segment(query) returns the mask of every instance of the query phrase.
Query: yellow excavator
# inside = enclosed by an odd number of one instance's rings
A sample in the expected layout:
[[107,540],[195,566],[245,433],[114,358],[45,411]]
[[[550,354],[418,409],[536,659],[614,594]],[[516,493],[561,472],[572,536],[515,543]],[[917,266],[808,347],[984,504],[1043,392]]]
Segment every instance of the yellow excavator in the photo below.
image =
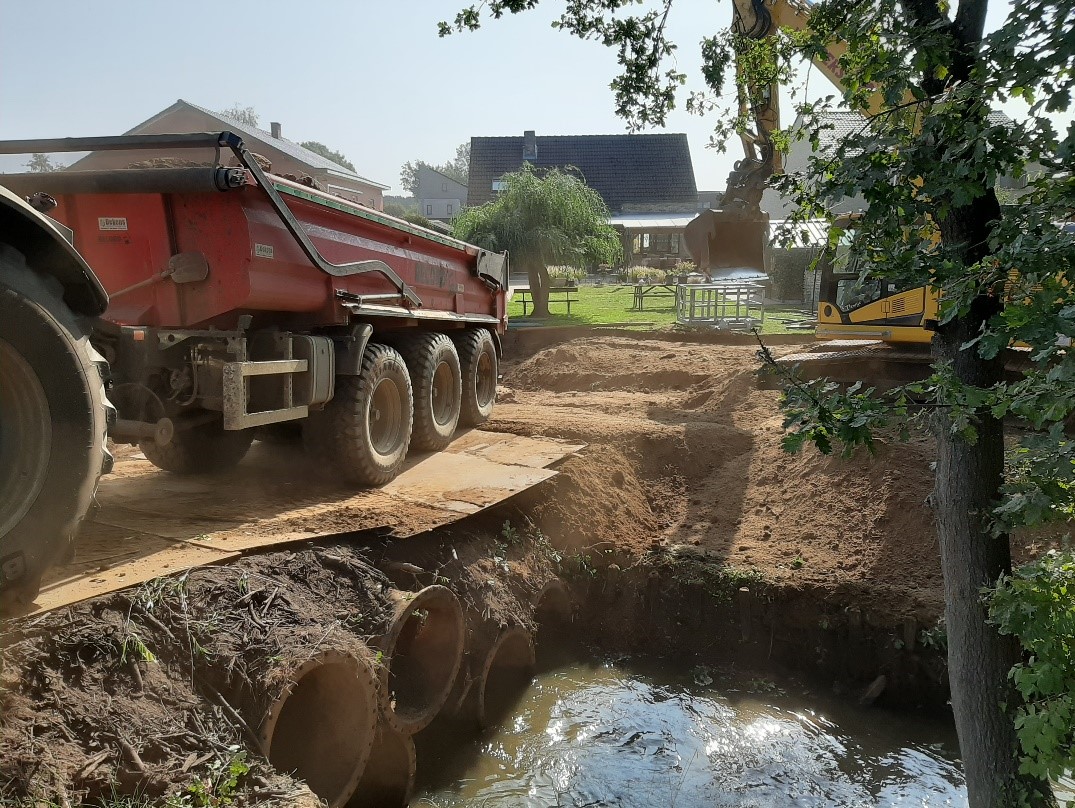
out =
[[[740,272],[744,266],[764,272],[770,218],[759,206],[769,178],[784,169],[771,136],[780,127],[779,88],[776,82],[753,93],[739,74],[736,80],[741,115],[755,122],[755,130],[741,133],[745,155],[730,174],[720,210],[707,210],[687,225],[684,243],[701,270],[714,278]],[[925,285],[903,290],[886,280],[863,274],[861,266],[850,261],[849,237],[855,219],[852,215],[835,223],[845,236],[834,250],[826,251],[817,265],[820,276],[816,336],[824,340],[878,340],[905,345],[930,343],[933,333],[926,327],[937,318],[937,291]],[[779,28],[807,29],[811,6],[799,0],[734,0],[733,31],[756,40],[774,35]],[[828,45],[828,56],[813,62],[835,87],[843,90],[843,73],[838,63],[848,45],[836,40]],[[876,92],[869,100],[868,115],[874,115],[885,109],[882,95]]]

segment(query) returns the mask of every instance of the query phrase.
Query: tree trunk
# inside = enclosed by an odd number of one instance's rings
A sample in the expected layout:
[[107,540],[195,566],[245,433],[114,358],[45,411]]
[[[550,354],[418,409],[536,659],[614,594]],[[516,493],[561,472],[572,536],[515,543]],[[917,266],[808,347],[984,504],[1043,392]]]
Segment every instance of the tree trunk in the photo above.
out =
[[[1009,535],[992,536],[989,530],[990,513],[997,500],[1004,470],[1004,425],[986,409],[977,412],[977,440],[971,441],[951,432],[951,419],[943,411],[935,416],[937,452],[934,504],[945,590],[949,672],[954,715],[966,779],[970,808],[993,808],[1021,804],[1045,806],[1055,804],[1046,783],[1018,774],[1018,744],[1012,714],[1019,697],[1007,675],[1022,656],[1017,638],[1001,635],[989,621],[982,588],[994,585],[1000,575],[1011,571]],[[932,343],[935,359],[951,363],[955,375],[963,384],[986,389],[1002,379],[1004,364],[1003,352],[994,360],[983,360],[974,348],[961,350],[961,346],[979,334],[982,326],[1000,308],[997,299],[983,294],[974,301],[968,314],[940,328]],[[941,226],[946,244],[983,245],[990,222],[1000,214],[992,192],[968,209],[953,213]],[[978,248],[967,249],[964,259],[968,265],[979,259]]]
[[[1014,703],[1007,673],[1020,658],[1017,640],[1001,636],[988,621],[981,590],[1012,568],[1007,534],[993,538],[986,528],[987,517],[995,499],[1003,470],[1003,424],[985,413],[978,425],[978,439],[973,444],[950,432],[950,420],[943,415],[936,418],[937,456],[935,491],[936,522],[944,576],[949,670],[953,709],[967,784],[969,804],[972,808],[1000,806],[1016,779],[1016,739],[1012,718],[1002,705]],[[937,359],[954,361],[956,375],[963,381],[987,386],[996,374],[991,365],[958,348],[977,332],[969,322],[962,320],[952,324],[933,340]]]
[[548,301],[550,285],[550,278],[543,261],[527,262],[526,268],[533,302],[533,309],[532,316],[536,318],[547,318],[550,314],[548,306]]

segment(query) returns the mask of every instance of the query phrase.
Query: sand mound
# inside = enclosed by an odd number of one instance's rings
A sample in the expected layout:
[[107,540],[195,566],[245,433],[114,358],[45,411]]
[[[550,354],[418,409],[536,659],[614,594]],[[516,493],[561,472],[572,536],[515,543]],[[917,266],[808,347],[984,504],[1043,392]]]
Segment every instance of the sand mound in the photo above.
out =
[[870,607],[931,618],[941,606],[941,580],[932,515],[925,501],[932,487],[931,442],[924,437],[907,444],[882,442],[875,457],[862,453],[850,460],[823,456],[810,448],[792,457],[781,447],[782,423],[777,392],[756,388],[756,348],[609,337],[578,339],[543,351],[506,368],[504,382],[513,392],[513,403],[497,408],[494,428],[531,434],[547,434],[588,442],[587,452],[564,467],[564,478],[544,503],[533,502],[543,530],[568,549],[606,541],[639,552],[658,539],[669,545],[691,545],[730,565],[762,569],[768,578],[796,586],[860,592]]

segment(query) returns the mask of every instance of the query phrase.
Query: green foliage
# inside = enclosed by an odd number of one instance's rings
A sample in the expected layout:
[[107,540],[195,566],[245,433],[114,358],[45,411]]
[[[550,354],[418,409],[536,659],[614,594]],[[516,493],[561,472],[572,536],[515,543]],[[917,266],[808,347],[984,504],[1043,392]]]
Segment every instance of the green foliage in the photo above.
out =
[[304,141],[298,145],[352,171],[356,171],[355,166],[341,153],[326,146],[320,142],[312,141]]
[[921,630],[919,634],[919,640],[924,647],[934,649],[941,651],[947,651],[948,643],[947,628],[943,615],[933,627]]
[[[842,78],[840,92],[813,101],[802,86],[792,87],[798,126],[750,140],[761,151],[811,145],[807,170],[774,178],[770,184],[795,204],[792,231],[809,220],[834,221],[838,201],[859,197],[867,206],[848,238],[849,260],[898,289],[931,286],[941,295],[934,374],[924,382],[885,392],[787,379],[787,449],[813,443],[823,452],[872,448],[875,430],[897,426],[905,432],[909,419],[925,414],[951,461],[938,477],[941,487],[1000,465],[1004,419],[1028,428],[1008,458],[1003,484],[990,474],[973,491],[973,508],[993,522],[956,533],[967,501],[943,489],[938,522],[961,550],[1020,525],[1072,517],[1073,450],[1062,428],[1075,412],[1075,240],[1052,223],[1069,220],[1075,210],[1075,124],[1058,132],[1054,113],[1069,112],[1075,87],[1075,41],[1070,0],[1011,0],[993,33],[984,34],[987,0],[873,0],[867,3],[822,0],[811,4],[805,30],[767,32],[765,19],[739,20],[736,29],[702,39],[702,77],[687,106],[698,113],[733,105],[715,129],[715,146],[758,127],[755,117],[774,81],[790,87],[795,65],[803,58],[827,61]],[[1015,668],[1012,677],[1028,701],[1017,726],[1026,757],[1023,773],[1037,776],[1071,760],[1072,681],[1042,663],[1050,655],[1049,636],[1074,648],[1070,626],[1071,589],[1054,562],[1042,562],[1040,588],[1018,574],[1009,585],[1011,607],[997,614],[1000,624],[1034,647],[1033,660]],[[672,0],[637,9],[633,2],[581,0],[567,4],[557,26],[615,49],[622,71],[613,84],[618,111],[633,127],[663,121],[683,80],[673,61],[675,46],[664,35]],[[962,733],[976,733],[986,754],[964,763],[978,774],[1008,753],[1009,741],[993,716],[968,716],[957,698],[956,719]],[[464,9],[439,27],[442,35],[481,26],[483,12],[495,18],[535,8],[540,0],[490,0]],[[976,805],[1036,792],[1042,785],[1001,771],[993,793],[971,793]],[[969,637],[992,641],[991,632],[959,608],[961,626],[950,626],[954,656],[974,654]],[[1001,176],[1030,178],[1018,204],[1002,211],[994,188]],[[1025,372],[1016,377],[1002,373],[1005,353],[1014,342],[1026,345]],[[1016,122],[990,114],[1013,98],[1025,101],[1030,112]],[[861,125],[836,133],[832,112],[863,112]],[[973,678],[959,673],[953,687],[978,688],[1000,674],[993,669]],[[959,579],[958,552],[946,555],[945,574]],[[982,514],[979,502],[994,496],[993,514]],[[999,554],[990,564],[992,577],[1006,565]],[[1043,610],[1036,623],[1012,621]],[[837,41],[847,45],[837,58],[829,50]],[[830,247],[842,235],[831,230]]]
[[168,801],[167,808],[223,808],[235,804],[240,782],[251,770],[246,753],[238,746],[228,747],[229,754],[226,758],[216,757],[208,764],[206,772],[189,785],[183,794]]
[[628,268],[627,273],[628,279],[632,282],[649,282],[654,283],[663,282],[667,275],[667,271],[653,267],[639,265]]
[[[615,98],[617,114],[627,120],[632,130],[664,125],[668,112],[674,108],[676,92],[686,82],[686,76],[674,66],[664,67],[661,61],[672,58],[677,47],[666,36],[665,26],[672,3],[666,0],[662,9],[647,10],[640,14],[619,16],[614,12],[631,4],[629,0],[596,0],[592,2],[572,2],[553,26],[583,39],[594,39],[615,48],[621,72],[611,83]],[[536,7],[539,0],[489,0],[479,5],[472,5],[459,12],[452,22],[439,22],[439,34],[443,37],[456,31],[475,30],[480,27],[482,9],[496,19],[507,13],[517,13]]]
[[1054,778],[1075,768],[1075,555],[1070,550],[1054,551],[1000,579],[990,598],[990,616],[1003,634],[1017,635],[1025,651],[1025,661],[1012,669],[1010,677],[1023,700],[1016,710],[1016,726],[1021,749],[1021,771],[1040,777]]
[[427,218],[415,210],[405,210],[400,218],[401,218],[410,223],[429,229],[433,229],[433,223]]
[[55,162],[50,155],[41,153],[33,153],[30,160],[23,164],[28,171],[34,173],[48,173],[63,170],[65,166]]
[[137,634],[130,632],[124,639],[121,651],[121,662],[126,663],[129,654],[136,660],[148,663],[153,663],[157,662],[157,657]]
[[550,278],[559,278],[567,280],[576,281],[582,280],[586,274],[585,269],[578,267],[559,265],[554,265],[547,268],[548,273]]
[[218,114],[243,124],[253,127],[258,127],[259,115],[252,106],[243,107],[239,102],[235,102],[232,106],[218,112]]
[[772,266],[768,274],[773,286],[773,297],[783,300],[802,300],[804,277],[817,256],[816,249],[804,247],[775,248],[772,253]]
[[384,205],[383,212],[397,218],[403,218],[407,213],[409,209],[404,207],[401,205],[393,203],[385,203]]
[[457,237],[491,250],[508,252],[514,261],[524,266],[559,264],[611,264],[620,261],[622,250],[618,234],[608,223],[609,211],[600,196],[576,177],[557,168],[540,174],[528,165],[521,170],[503,175],[504,189],[493,202],[464,210],[455,221],[454,230]]
[[419,171],[424,168],[428,168],[443,174],[465,186],[469,183],[470,142],[466,142],[456,147],[456,154],[453,159],[442,164],[434,164],[421,160],[409,161],[401,167],[400,183],[403,188],[413,195],[417,195],[419,190]]
[[501,535],[506,545],[513,545],[517,543],[519,539],[519,531],[511,524],[510,520],[506,520],[501,529]]
[[824,379],[819,379],[803,382],[792,378],[781,397],[781,405],[785,412],[783,445],[786,451],[796,453],[807,443],[811,443],[824,454],[830,454],[839,446],[844,456],[849,456],[861,445],[872,453],[874,449],[874,435],[877,430],[886,427],[893,415],[889,402],[878,398],[875,389],[858,382],[845,389],[837,383]]
[[[628,285],[616,285],[596,286],[586,285],[578,287],[574,294],[577,298],[568,317],[563,306],[555,307],[547,324],[568,326],[581,325],[618,325],[648,329],[674,327],[676,322],[675,300],[670,297],[646,299],[644,311],[633,310],[634,296],[633,289]],[[766,318],[761,330],[762,334],[777,334],[790,333],[785,322],[803,318],[799,306],[766,306]],[[508,305],[509,319],[522,317],[522,306],[517,296]]]

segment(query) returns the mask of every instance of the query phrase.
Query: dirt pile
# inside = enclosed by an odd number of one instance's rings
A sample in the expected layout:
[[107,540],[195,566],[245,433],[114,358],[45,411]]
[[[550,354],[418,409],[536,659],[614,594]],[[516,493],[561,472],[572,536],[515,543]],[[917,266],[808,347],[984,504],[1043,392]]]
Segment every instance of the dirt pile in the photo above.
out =
[[[778,393],[757,388],[755,347],[655,337],[601,335],[579,338],[507,362],[491,430],[585,442],[587,450],[563,463],[555,479],[453,526],[397,542],[372,532],[347,542],[306,543],[165,579],[4,627],[0,686],[0,802],[74,804],[127,795],[147,799],[194,794],[198,787],[235,804],[314,805],[311,789],[274,769],[262,755],[264,726],[293,672],[329,656],[362,657],[379,696],[378,716],[393,712],[405,687],[429,695],[422,678],[393,680],[379,646],[387,636],[412,648],[432,611],[421,608],[396,636],[390,628],[411,593],[440,585],[451,589],[463,615],[463,649],[448,706],[469,704],[489,665],[489,652],[508,629],[535,630],[535,599],[554,577],[562,577],[586,603],[579,620],[614,653],[626,650],[720,656],[738,643],[765,663],[784,657],[801,666],[829,659],[836,674],[868,682],[883,668],[893,689],[902,681],[910,692],[926,676],[940,682],[939,657],[913,651],[921,628],[932,626],[943,606],[938,554],[929,506],[931,442],[921,435],[908,443],[881,442],[876,455],[843,460],[807,450],[794,457],[783,452]],[[326,534],[342,528],[317,504],[339,491],[276,478],[249,465],[236,471],[249,494],[232,505],[190,508],[190,520],[234,519],[238,512],[272,516],[286,503],[297,506],[263,528]],[[121,463],[127,487],[154,492],[153,471],[129,449]],[[385,523],[397,527],[422,516],[418,507]],[[300,756],[307,744],[295,740],[289,752]]]
[[942,603],[940,568],[928,497],[932,484],[930,440],[921,436],[906,444],[882,442],[875,457],[862,454],[850,460],[823,456],[810,448],[795,456],[784,453],[777,392],[757,388],[754,375],[758,364],[754,347],[605,336],[575,340],[505,365],[503,380],[509,402],[497,406],[493,428],[525,434],[543,434],[588,442],[588,451],[565,466],[563,477],[543,502],[534,497],[535,521],[561,546],[572,548],[606,542],[640,553],[658,538],[666,546],[688,545],[729,566],[757,569],[774,582],[851,599],[868,609],[935,620]]

